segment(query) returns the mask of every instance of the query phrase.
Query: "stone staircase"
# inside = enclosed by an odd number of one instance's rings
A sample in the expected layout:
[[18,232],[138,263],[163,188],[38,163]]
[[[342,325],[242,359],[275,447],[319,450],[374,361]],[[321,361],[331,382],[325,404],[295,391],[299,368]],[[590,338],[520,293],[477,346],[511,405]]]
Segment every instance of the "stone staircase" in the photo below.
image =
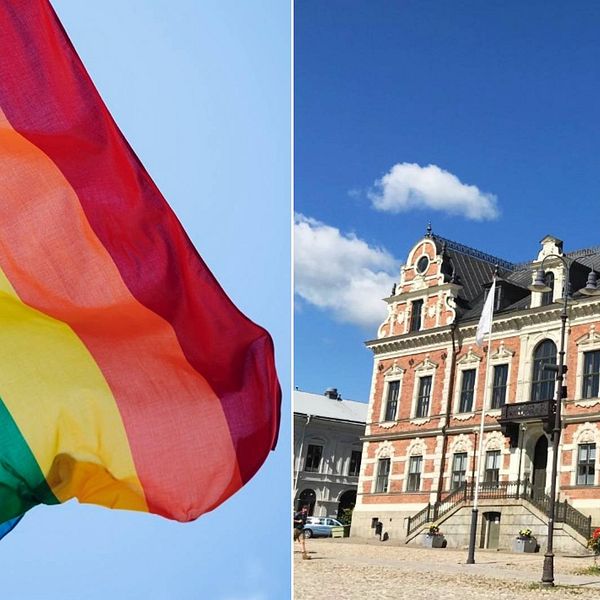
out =
[[[508,526],[507,518],[514,526],[510,534],[505,534],[508,541],[518,532],[519,527],[533,526],[540,544],[545,543],[548,520],[550,500],[549,495],[535,495],[529,480],[518,481],[480,484],[479,492],[480,512],[496,507],[499,511],[504,513],[503,524]],[[423,533],[427,525],[434,523],[440,527],[445,524],[444,528],[449,545],[458,546],[468,533],[475,489],[473,482],[466,482],[442,499],[439,503],[429,504],[407,520],[405,543],[415,541],[418,536]],[[590,517],[583,514],[565,501],[555,503],[555,532],[559,531],[559,536],[565,537],[563,546],[565,551],[585,551],[586,545],[593,529]],[[449,534],[452,530],[455,539]]]

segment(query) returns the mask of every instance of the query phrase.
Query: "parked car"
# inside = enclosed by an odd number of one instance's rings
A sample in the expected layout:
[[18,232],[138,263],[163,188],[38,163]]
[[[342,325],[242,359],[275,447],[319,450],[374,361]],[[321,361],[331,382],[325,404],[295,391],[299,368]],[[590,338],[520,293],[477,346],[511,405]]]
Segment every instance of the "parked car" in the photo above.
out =
[[308,517],[307,521],[304,527],[304,533],[307,538],[316,537],[331,537],[331,531],[333,527],[343,527],[342,523],[335,519],[330,517],[316,517]]

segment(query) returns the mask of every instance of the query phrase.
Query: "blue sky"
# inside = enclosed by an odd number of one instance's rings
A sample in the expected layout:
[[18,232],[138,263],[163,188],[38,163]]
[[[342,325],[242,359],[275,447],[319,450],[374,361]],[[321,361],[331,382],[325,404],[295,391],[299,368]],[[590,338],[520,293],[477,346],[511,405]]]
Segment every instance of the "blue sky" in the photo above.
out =
[[536,257],[541,237],[549,233],[564,240],[566,250],[599,245],[598,220],[600,188],[600,4],[588,0],[571,3],[548,1],[392,1],[304,0],[295,6],[295,211],[300,214],[296,228],[295,385],[306,391],[322,392],[327,386],[337,387],[345,398],[368,401],[372,360],[362,341],[376,336],[378,298],[388,294],[411,247],[422,237],[429,220],[437,234],[518,263]]
[[[276,0],[247,3],[219,0],[169,2],[165,0],[84,2],[76,0],[53,0],[53,5],[119,126],[179,217],[199,251],[230,296],[248,316],[268,329],[274,337],[281,385],[285,391],[283,413],[289,416],[290,360],[290,276],[289,272],[290,166],[290,7]],[[179,524],[155,516],[79,505],[75,501],[62,506],[34,508],[0,544],[0,561],[3,566],[3,597],[20,599],[154,599],[266,600],[290,597],[290,548],[289,417],[284,415],[278,448],[251,482],[217,510],[190,524]]]

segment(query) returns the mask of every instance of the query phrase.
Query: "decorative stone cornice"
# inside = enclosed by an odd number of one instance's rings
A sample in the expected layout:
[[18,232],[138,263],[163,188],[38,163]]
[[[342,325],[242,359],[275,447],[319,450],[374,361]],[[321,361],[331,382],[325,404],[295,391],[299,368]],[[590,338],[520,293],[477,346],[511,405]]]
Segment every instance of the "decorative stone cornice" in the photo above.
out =
[[563,426],[576,423],[588,422],[595,422],[600,421],[600,413],[597,412],[593,413],[585,413],[577,415],[563,415],[562,419],[563,421]]
[[449,326],[445,326],[420,332],[417,334],[404,334],[365,342],[367,347],[371,348],[375,355],[383,354],[421,348],[438,344],[450,343],[451,339]]
[[[360,436],[360,442],[367,442],[390,441],[408,439],[414,439],[416,434],[420,438],[441,436],[444,432],[443,428],[438,428],[423,430],[412,429],[407,431],[388,433],[382,433]],[[468,426],[459,426],[447,427],[445,433],[455,435],[463,433],[467,435],[473,433],[473,425]],[[500,430],[499,425],[487,423],[483,426],[485,432]],[[582,418],[587,421],[594,420],[588,415]],[[600,414],[597,419],[600,420]]]
[[[393,433],[376,434],[361,436],[359,441],[366,442],[390,441],[406,439],[415,439],[415,430],[410,431],[406,431]],[[435,437],[442,434],[442,430],[439,428],[435,428],[435,429],[419,431],[417,435],[421,438],[428,437]]]
[[[451,339],[450,333],[451,325],[444,326],[414,333],[393,336],[364,342],[376,355],[420,349],[438,344],[450,343]],[[554,305],[516,311],[509,314],[495,317],[493,323],[493,337],[502,333],[516,331],[529,327],[554,323],[559,326],[562,306],[558,303]],[[593,316],[600,316],[600,300],[593,297],[588,299],[579,299],[569,307],[569,322],[572,323],[578,319]],[[475,337],[478,321],[474,319],[464,322],[458,322],[458,330],[463,338]]]
[[[451,291],[453,295],[457,295],[462,288],[462,286],[452,283],[446,283],[441,285],[426,286],[418,289],[406,292],[402,292],[386,298],[383,300],[389,304],[400,302],[409,301],[415,298],[421,298],[425,295],[433,295],[447,290]],[[424,290],[427,290],[427,294],[424,294]]]

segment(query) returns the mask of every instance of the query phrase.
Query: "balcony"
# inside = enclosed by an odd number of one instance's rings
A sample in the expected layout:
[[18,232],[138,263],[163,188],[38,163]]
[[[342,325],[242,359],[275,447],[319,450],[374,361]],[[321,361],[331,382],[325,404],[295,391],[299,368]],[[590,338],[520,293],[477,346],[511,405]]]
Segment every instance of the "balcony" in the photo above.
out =
[[545,433],[551,433],[555,411],[555,399],[548,399],[550,400],[522,402],[513,404],[505,404],[501,409],[501,415],[496,419],[500,425],[502,433],[509,438],[511,447],[515,447],[518,445],[519,429],[519,424],[527,422],[542,422]]

